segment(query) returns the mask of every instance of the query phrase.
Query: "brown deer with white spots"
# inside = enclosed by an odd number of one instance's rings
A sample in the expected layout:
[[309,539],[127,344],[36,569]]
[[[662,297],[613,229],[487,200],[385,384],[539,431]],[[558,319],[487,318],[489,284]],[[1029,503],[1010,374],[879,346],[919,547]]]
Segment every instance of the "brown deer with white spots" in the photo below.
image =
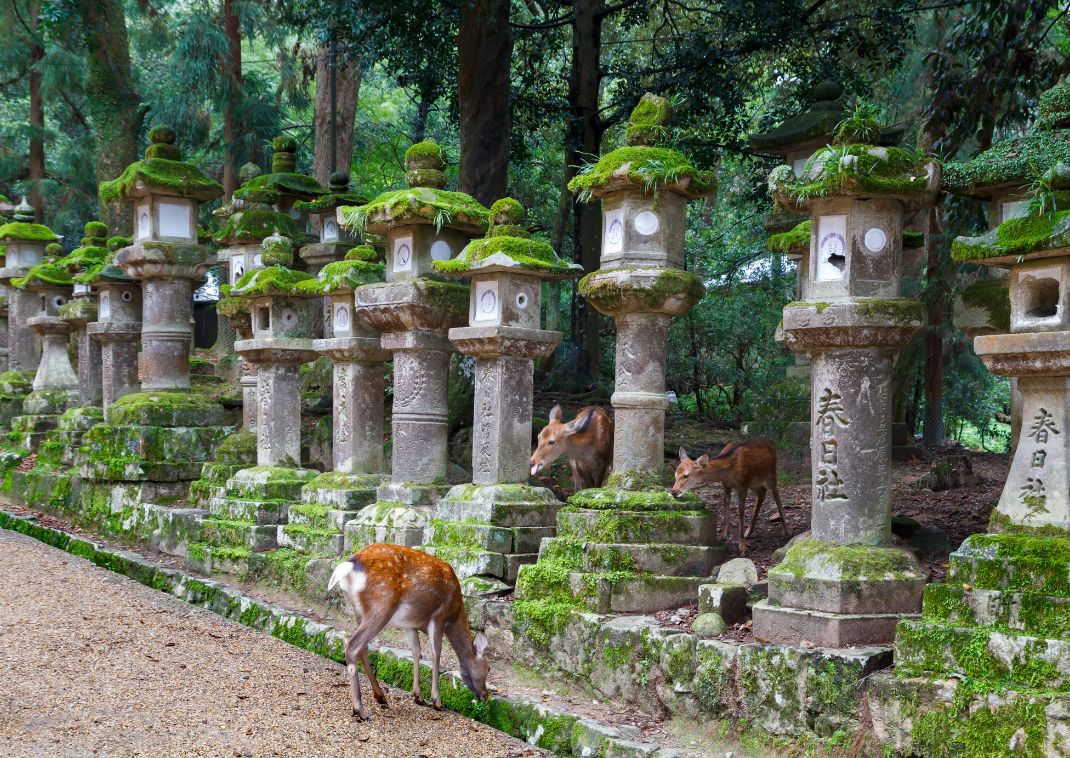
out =
[[547,469],[553,461],[563,455],[568,457],[572,472],[572,482],[575,490],[603,486],[612,461],[614,425],[613,419],[604,409],[593,406],[582,408],[570,422],[563,422],[563,413],[560,405],[555,405],[550,413],[548,424],[539,432],[537,445],[530,458],[531,472],[532,477]]
[[413,699],[418,704],[425,705],[421,695],[419,666],[421,654],[419,632],[424,631],[430,640],[432,665],[431,704],[440,711],[439,680],[443,635],[448,639],[458,658],[463,681],[479,700],[486,700],[489,663],[485,655],[488,638],[481,632],[473,637],[470,631],[459,582],[451,566],[442,560],[408,547],[389,544],[375,544],[362,549],[336,567],[328,584],[328,591],[339,585],[360,619],[358,628],[347,643],[345,654],[354,716],[358,721],[370,718],[363,706],[357,672],[357,660],[361,662],[376,701],[385,708],[387,700],[376,678],[369,659],[368,646],[387,625],[407,630],[413,658]]
[[[724,492],[724,516],[722,526],[722,537],[727,538],[729,533],[731,494],[735,493],[738,501],[739,549],[741,555],[747,555],[746,539],[751,535],[765,498],[767,491],[771,491],[779,513],[781,529],[785,536],[787,528],[777,483],[776,445],[771,441],[763,438],[753,438],[727,445],[713,459],[704,454],[696,460],[691,460],[683,446],[679,451],[680,462],[676,470],[672,494],[678,496],[708,481],[721,482]],[[746,514],[745,503],[749,491],[757,492],[757,500],[748,525],[744,530]]]

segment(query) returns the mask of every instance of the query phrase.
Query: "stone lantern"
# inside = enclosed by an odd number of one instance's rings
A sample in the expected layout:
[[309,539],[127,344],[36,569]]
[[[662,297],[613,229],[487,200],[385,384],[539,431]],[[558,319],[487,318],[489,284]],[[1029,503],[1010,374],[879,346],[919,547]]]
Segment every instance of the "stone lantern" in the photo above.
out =
[[36,449],[47,431],[56,428],[59,417],[79,402],[79,382],[69,359],[68,346],[71,325],[60,316],[60,309],[70,300],[73,284],[70,274],[65,268],[53,262],[45,262],[32,267],[26,276],[11,281],[16,291],[31,293],[38,306],[38,314],[26,320],[26,325],[41,338],[42,354],[33,384],[33,391],[26,396],[23,405],[24,415],[12,419],[12,432],[19,436],[18,447],[31,451]]
[[470,239],[486,231],[489,211],[467,194],[445,191],[444,151],[427,139],[406,151],[409,188],[382,194],[365,206],[339,208],[339,220],[348,227],[386,236],[386,283],[362,285],[355,292],[355,317],[365,328],[382,334],[381,347],[393,353],[392,480],[379,488],[376,501],[346,526],[347,544],[362,545],[380,542],[419,545],[433,504],[446,490],[448,440],[447,417],[447,377],[452,346],[446,337],[449,328],[464,325],[469,305],[468,287],[438,280],[432,263],[454,257]]
[[488,237],[470,242],[456,259],[435,262],[435,268],[446,275],[471,278],[468,326],[450,329],[449,337],[461,353],[475,357],[475,419],[472,450],[473,483],[454,486],[436,505],[434,519],[424,534],[425,549],[450,561],[462,579],[477,575],[514,584],[520,565],[534,562],[543,537],[552,537],[559,503],[550,490],[529,485],[534,359],[549,356],[561,341],[560,333],[540,329],[541,281],[579,277],[582,267],[560,260],[548,242],[533,238],[523,228],[525,209],[513,199],[505,198],[493,203]]
[[[926,586],[923,619],[900,622],[896,633],[895,668],[904,681],[953,695],[963,714],[982,712],[997,697],[990,692],[1028,692],[1029,702],[1048,704],[1048,741],[1043,728],[1045,711],[1040,712],[1040,733],[1026,735],[1015,750],[1024,755],[1062,755],[1053,709],[1065,691],[1068,671],[1066,632],[1070,592],[1066,582],[1070,563],[1070,268],[1070,201],[1070,164],[1058,164],[1041,177],[1041,188],[1023,216],[1016,213],[982,236],[956,238],[950,254],[956,262],[1004,268],[1010,273],[1010,332],[977,336],[974,350],[991,372],[1017,378],[1022,397],[1022,431],[1000,499],[989,520],[989,534],[971,534],[950,557],[947,581]],[[964,700],[955,688],[968,683],[971,687]]]
[[517,584],[517,598],[536,603],[548,594],[568,593],[579,607],[598,612],[646,612],[679,606],[692,600],[727,550],[715,540],[715,517],[691,493],[676,499],[664,488],[668,474],[664,454],[664,414],[670,403],[665,393],[665,366],[669,324],[674,316],[685,314],[706,291],[699,275],[683,270],[687,203],[714,191],[713,176],[695,167],[682,153],[660,145],[668,139],[671,110],[668,101],[646,93],[632,114],[626,132],[627,145],[604,155],[588,172],[579,174],[568,187],[582,199],[601,198],[603,213],[601,268],[580,281],[580,292],[595,309],[614,318],[617,330],[615,391],[611,399],[615,414],[613,472],[605,486],[577,492],[557,517],[557,538],[544,543],[537,565],[522,567]]
[[101,384],[102,406],[105,410],[116,400],[139,390],[137,365],[138,361],[138,349],[141,333],[141,287],[121,269],[109,263],[91,269],[74,278],[94,287],[97,293],[97,320],[86,326],[89,336],[101,346]]
[[353,294],[357,287],[383,281],[384,265],[374,262],[376,253],[370,246],[358,246],[347,252],[344,259],[326,264],[316,278],[300,282],[298,289],[309,297],[324,298],[334,324],[333,335],[311,343],[318,354],[330,360],[333,368],[332,439],[332,470],[319,475],[305,486],[301,494],[303,506],[290,509],[289,522],[305,528],[289,531],[282,541],[297,545],[309,552],[342,552],[344,525],[357,516],[359,510],[375,501],[377,490],[384,480],[383,434],[385,394],[384,367],[391,354],[381,347],[379,336],[353,317]]
[[209,509],[212,515],[202,522],[202,531],[208,542],[253,548],[274,547],[283,535],[282,527],[287,522],[287,505],[299,501],[302,486],[316,475],[316,471],[301,469],[301,389],[300,365],[316,358],[309,335],[314,320],[312,303],[307,296],[298,292],[296,285],[311,278],[308,274],[291,270],[287,265],[293,262],[293,242],[275,233],[262,241],[264,267],[245,276],[241,287],[232,290],[232,296],[249,299],[252,338],[235,342],[235,351],[257,367],[256,465],[236,472],[227,482],[221,495],[211,499]]
[[[986,202],[989,231],[1010,219],[1027,215],[1034,182],[1061,161],[1070,163],[1070,96],[1070,83],[1064,80],[1040,96],[1036,121],[1028,132],[1000,140],[969,161],[946,163],[941,186],[946,192]],[[954,304],[954,324],[970,338],[984,334],[1005,333],[1009,331],[1006,315],[1008,308],[1008,284],[1005,270],[999,267],[987,267],[987,278],[980,279],[959,291]],[[1017,445],[1022,420],[1020,395],[1016,378],[1011,377],[1011,446]]]
[[8,345],[10,370],[36,372],[41,353],[40,339],[28,328],[27,320],[37,315],[40,310],[38,300],[31,291],[11,289],[13,279],[26,276],[31,268],[43,262],[45,246],[57,240],[57,236],[46,226],[34,223],[34,209],[23,200],[15,209],[13,221],[0,226],[0,243],[6,248],[4,266],[0,271],[0,284],[9,289],[8,315],[9,329]]
[[107,226],[99,222],[88,222],[85,226],[81,246],[56,262],[69,270],[73,278],[73,297],[62,307],[60,315],[71,325],[77,343],[80,404],[86,407],[101,407],[103,398],[102,381],[102,356],[101,345],[88,334],[87,325],[98,320],[98,306],[97,293],[90,283],[79,279],[90,270],[103,265],[108,255],[107,244]]
[[[313,178],[291,173],[262,175],[254,164],[246,164],[241,171],[243,185],[236,190],[230,203],[215,212],[226,221],[214,240],[220,245],[219,256],[227,265],[229,283],[223,293],[243,283],[243,278],[264,267],[262,241],[276,232],[292,240],[302,240],[303,235],[290,212],[297,199],[314,197],[322,191]],[[255,427],[256,407],[256,370],[253,364],[238,357],[237,364],[238,380],[243,402],[243,426]],[[241,339],[251,339],[249,315],[247,298],[228,299],[224,293],[224,300],[217,304],[217,312],[224,317]],[[291,153],[275,153],[284,157],[282,164],[289,165],[285,157],[292,157]],[[273,158],[273,165],[279,162]]]
[[[190,366],[192,294],[216,259],[199,241],[196,220],[198,204],[221,196],[222,187],[191,164],[182,162],[173,129],[158,126],[151,130],[145,159],[129,165],[117,179],[100,184],[99,193],[103,202],[129,202],[135,210],[134,243],[114,252],[113,264],[142,286],[140,390],[111,401],[106,412],[106,422],[91,428],[83,439],[83,476],[97,481],[163,484],[167,486],[139,490],[139,497],[185,497],[189,481],[198,478],[202,462],[209,460],[214,446],[225,433],[223,408],[206,396],[190,391]],[[148,213],[148,223],[139,219],[142,212]],[[109,299],[108,309],[118,305]]]
[[337,208],[344,206],[359,206],[367,203],[367,197],[350,189],[350,176],[343,172],[334,172],[329,179],[328,193],[312,200],[294,202],[294,208],[313,217],[313,227],[318,229],[318,241],[300,247],[299,255],[314,276],[327,264],[342,260],[347,252],[360,242],[359,235],[353,233],[344,225],[339,222]]
[[794,542],[783,562],[769,572],[769,598],[754,608],[754,633],[759,640],[796,644],[800,641],[827,647],[886,644],[893,638],[896,621],[919,612],[924,575],[912,553],[893,545],[891,531],[891,385],[894,356],[924,327],[924,305],[900,296],[903,215],[932,204],[939,186],[939,165],[919,160],[911,151],[875,145],[878,126],[868,119],[838,133],[836,145],[816,152],[799,177],[783,166],[769,180],[776,200],[789,209],[806,209],[812,216],[806,300],[788,304],[784,309],[783,334],[792,350],[810,352],[813,362],[811,409],[812,512],[811,538]]
[[9,325],[8,321],[9,307],[9,300],[5,287],[0,290],[0,373],[7,372],[9,364],[9,351],[8,346]]

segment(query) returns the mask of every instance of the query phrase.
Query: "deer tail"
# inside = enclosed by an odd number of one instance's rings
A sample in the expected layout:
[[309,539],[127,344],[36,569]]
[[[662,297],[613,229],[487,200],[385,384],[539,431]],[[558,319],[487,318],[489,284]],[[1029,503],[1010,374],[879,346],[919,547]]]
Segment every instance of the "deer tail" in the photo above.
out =
[[347,560],[341,563],[335,568],[329,581],[327,589],[330,591],[336,586],[342,584],[345,579],[356,570],[353,561]]

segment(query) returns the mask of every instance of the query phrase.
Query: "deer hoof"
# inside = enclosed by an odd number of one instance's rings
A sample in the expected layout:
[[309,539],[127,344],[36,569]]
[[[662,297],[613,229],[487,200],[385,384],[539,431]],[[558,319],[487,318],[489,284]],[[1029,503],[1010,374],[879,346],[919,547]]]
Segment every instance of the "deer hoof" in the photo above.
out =
[[383,696],[375,698],[377,702],[381,708],[385,709],[389,706],[387,698]]
[[354,708],[352,711],[352,719],[358,723],[372,720],[372,717],[362,710],[358,710]]
[[444,710],[441,704],[437,702],[432,704],[432,708],[436,711],[442,711]]

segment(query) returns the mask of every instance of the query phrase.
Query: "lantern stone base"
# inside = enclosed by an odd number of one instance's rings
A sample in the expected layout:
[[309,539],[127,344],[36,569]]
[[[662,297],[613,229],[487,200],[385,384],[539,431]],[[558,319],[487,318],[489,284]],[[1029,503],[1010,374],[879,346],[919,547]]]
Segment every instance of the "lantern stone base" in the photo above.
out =
[[355,551],[372,544],[385,543],[416,547],[422,543],[424,531],[431,521],[432,509],[425,505],[415,505],[395,500],[380,500],[360,510],[356,517],[345,524],[344,531],[344,551],[349,552]]
[[424,534],[422,549],[449,562],[462,580],[477,576],[492,577],[514,585],[520,566],[535,562],[543,539],[553,537],[557,512],[561,504],[549,489],[522,484],[464,484],[453,487],[436,505],[434,515]]
[[896,622],[918,616],[926,575],[912,554],[900,548],[834,544],[808,539],[796,541],[788,550],[783,561],[768,572],[769,598],[754,608],[754,633],[758,640],[785,644],[802,639],[819,646],[839,647],[889,643],[894,638]]
[[13,418],[23,414],[23,405],[26,395],[32,391],[32,381],[37,371],[23,371],[9,370],[0,374],[0,429],[8,429]]
[[80,449],[83,436],[91,427],[103,421],[103,409],[95,406],[81,406],[68,409],[58,418],[56,428],[47,433],[38,451],[38,461],[69,466],[75,465]]
[[[1013,531],[972,535],[950,556],[947,582],[930,584],[925,589],[922,619],[900,624],[896,635],[896,668],[906,676],[965,677],[980,688],[1027,690],[1038,695],[1070,692],[1070,533],[1050,528],[1044,531],[1027,531],[1010,527]],[[994,526],[1007,526],[998,512],[993,517]]]
[[23,414],[12,419],[9,440],[18,449],[31,451],[37,449],[49,431],[56,429],[61,415],[78,404],[79,396],[78,390],[50,389],[32,391],[23,400]]
[[526,602],[560,603],[595,612],[649,612],[682,606],[696,599],[699,585],[710,583],[710,574],[725,558],[727,550],[717,539],[716,517],[691,493],[675,499],[665,490],[634,491],[598,488],[579,491],[557,513],[557,537],[542,541],[538,563],[521,569],[517,582],[517,598]]
[[362,509],[375,501],[377,489],[382,483],[382,475],[350,474],[335,471],[320,474],[305,485],[301,493],[301,503],[291,505],[289,509],[289,527],[280,530],[278,537],[280,546],[291,546],[307,552],[326,554],[339,554],[343,551],[345,525],[357,517]]

